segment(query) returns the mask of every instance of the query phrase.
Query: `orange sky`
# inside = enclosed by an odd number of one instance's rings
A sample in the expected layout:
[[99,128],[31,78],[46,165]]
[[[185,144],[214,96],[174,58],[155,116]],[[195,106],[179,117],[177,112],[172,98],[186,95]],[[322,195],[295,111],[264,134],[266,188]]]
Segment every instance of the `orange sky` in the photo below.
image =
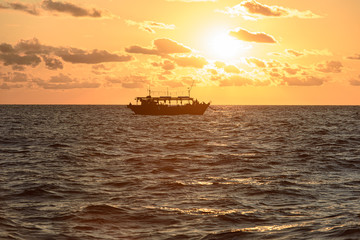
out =
[[42,0],[0,1],[0,104],[125,104],[137,97],[146,95],[149,85],[154,92],[168,90],[181,94],[194,82],[191,96],[217,104],[274,104],[278,105],[309,104],[360,105],[360,1],[356,0],[242,0],[197,1],[193,0],[131,0],[84,0],[74,1]]

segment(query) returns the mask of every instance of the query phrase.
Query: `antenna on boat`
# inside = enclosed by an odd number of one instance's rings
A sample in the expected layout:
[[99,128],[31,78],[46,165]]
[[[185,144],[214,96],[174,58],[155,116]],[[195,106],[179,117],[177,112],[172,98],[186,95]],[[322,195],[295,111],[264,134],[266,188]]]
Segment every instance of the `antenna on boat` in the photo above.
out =
[[194,84],[194,79],[191,85],[188,89],[188,95],[190,98],[190,93],[192,88]]
[[151,95],[150,83],[148,86],[148,96],[152,96]]

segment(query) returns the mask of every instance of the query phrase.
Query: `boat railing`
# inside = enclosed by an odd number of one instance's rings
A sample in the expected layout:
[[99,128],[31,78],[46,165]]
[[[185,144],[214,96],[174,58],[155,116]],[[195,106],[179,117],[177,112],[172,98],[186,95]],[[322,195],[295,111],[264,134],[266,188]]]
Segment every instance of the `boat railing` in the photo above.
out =
[[147,103],[151,102],[158,103],[169,103],[170,105],[175,102],[178,104],[183,105],[184,103],[182,102],[188,103],[188,104],[197,101],[192,98],[188,96],[177,96],[179,97],[166,96],[154,97],[149,96],[145,97],[139,97],[135,98],[135,99],[137,103],[140,101],[140,103]]

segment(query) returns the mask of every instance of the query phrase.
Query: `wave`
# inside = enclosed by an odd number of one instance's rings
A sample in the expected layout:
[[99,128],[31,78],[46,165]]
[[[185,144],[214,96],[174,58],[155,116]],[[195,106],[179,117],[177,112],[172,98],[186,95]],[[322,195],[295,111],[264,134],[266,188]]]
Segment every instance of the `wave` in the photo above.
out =
[[26,189],[19,193],[7,197],[13,197],[32,198],[39,198],[56,199],[60,199],[64,198],[63,196],[58,193],[54,192],[50,190],[46,190],[44,186],[40,186],[38,187],[34,187]]
[[218,233],[213,233],[209,234],[202,238],[200,239],[203,240],[220,240],[239,239],[255,239],[256,235],[253,233],[240,230],[233,230],[229,231],[225,231]]
[[359,239],[358,213],[360,152],[358,147],[360,132],[358,121],[354,116],[360,107],[298,106],[214,106],[218,111],[208,111],[202,116],[133,116],[125,106],[0,106],[0,111],[6,109],[6,114],[0,114],[0,185],[0,189],[4,194],[0,196],[0,237],[19,239],[160,239]]

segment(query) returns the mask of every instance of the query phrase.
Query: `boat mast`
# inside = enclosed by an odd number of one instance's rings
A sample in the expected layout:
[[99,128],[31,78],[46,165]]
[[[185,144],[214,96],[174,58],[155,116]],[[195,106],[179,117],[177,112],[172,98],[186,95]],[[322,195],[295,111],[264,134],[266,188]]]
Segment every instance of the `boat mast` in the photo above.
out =
[[151,96],[151,92],[150,85],[148,87],[148,96]]
[[190,93],[192,88],[194,84],[194,79],[191,85],[188,89],[188,97],[190,97]]

